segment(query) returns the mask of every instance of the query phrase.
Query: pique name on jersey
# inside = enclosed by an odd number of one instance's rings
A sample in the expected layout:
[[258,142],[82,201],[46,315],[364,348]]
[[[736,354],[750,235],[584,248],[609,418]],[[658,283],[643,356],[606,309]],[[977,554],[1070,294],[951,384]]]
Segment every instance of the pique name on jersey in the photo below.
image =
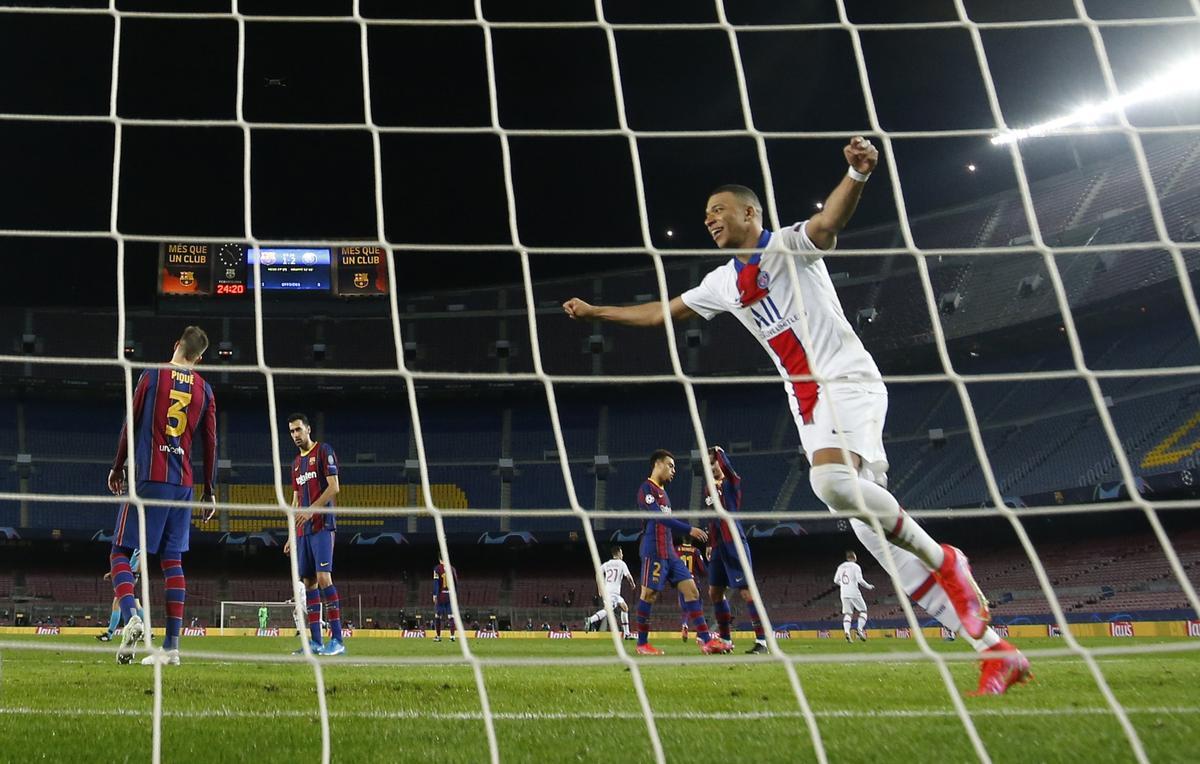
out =
[[313,471],[309,471],[298,475],[295,479],[296,485],[303,486],[310,480],[318,478],[317,472]]

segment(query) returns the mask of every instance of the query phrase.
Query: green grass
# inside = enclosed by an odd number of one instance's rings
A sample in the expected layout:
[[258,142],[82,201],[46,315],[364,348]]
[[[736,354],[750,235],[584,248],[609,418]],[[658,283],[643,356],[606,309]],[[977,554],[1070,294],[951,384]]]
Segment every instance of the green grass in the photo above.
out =
[[[351,638],[348,655],[324,660],[334,761],[486,761],[487,744],[474,677],[455,644],[429,641]],[[0,751],[0,761],[144,761],[150,758],[153,669],[139,665],[116,666],[111,652],[5,649],[0,650]],[[790,652],[834,661],[796,664],[831,761],[966,761],[976,758],[936,670],[929,662],[835,662],[843,656],[915,650],[915,642],[884,640],[850,646],[839,640],[793,640],[782,644]],[[185,651],[183,666],[163,668],[163,762],[312,761],[318,757],[321,736],[313,672],[305,663],[266,663],[190,658]],[[697,664],[669,664],[653,658],[638,658],[668,761],[811,761],[813,746],[782,666],[771,659],[735,663],[714,655]],[[621,664],[579,665],[484,665],[501,758],[505,761],[651,761],[649,740],[628,670]],[[1034,658],[1035,680],[1004,697],[964,698],[993,761],[1132,761],[1130,747],[1082,661],[1073,657]],[[1105,656],[1100,664],[1116,696],[1126,707],[1152,761],[1191,761],[1200,749],[1200,652]],[[470,642],[479,658],[564,658],[612,655],[608,640],[500,640]],[[185,640],[185,649],[224,653],[287,652],[295,646],[291,640],[211,637]],[[974,662],[949,663],[959,693],[975,688],[978,668]],[[89,638],[6,637],[43,647],[96,646]],[[357,657],[447,658],[423,665],[374,665],[354,662]],[[1153,640],[1084,640],[1088,646],[1151,644]],[[1062,647],[1062,640],[1023,640],[1022,649]],[[695,647],[662,642],[672,655],[695,655]],[[962,656],[965,645],[937,643],[934,649]]]

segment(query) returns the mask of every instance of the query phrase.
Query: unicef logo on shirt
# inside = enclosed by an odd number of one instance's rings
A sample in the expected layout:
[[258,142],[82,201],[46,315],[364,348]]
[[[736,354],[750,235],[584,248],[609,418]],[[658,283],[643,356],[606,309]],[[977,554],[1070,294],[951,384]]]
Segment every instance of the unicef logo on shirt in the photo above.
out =
[[769,274],[764,271],[760,271],[757,277],[756,282],[758,288],[763,289],[767,289],[769,282]]

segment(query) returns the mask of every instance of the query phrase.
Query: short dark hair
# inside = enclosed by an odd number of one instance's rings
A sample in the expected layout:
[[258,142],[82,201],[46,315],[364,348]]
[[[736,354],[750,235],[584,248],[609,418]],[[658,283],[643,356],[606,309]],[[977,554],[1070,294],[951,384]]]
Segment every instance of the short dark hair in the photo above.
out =
[[296,412],[295,413],[289,414],[286,420],[289,424],[293,421],[299,421],[307,427],[311,427],[309,419],[305,413]]
[[650,456],[649,460],[651,469],[653,469],[656,464],[667,458],[675,459],[673,455],[670,451],[663,449],[656,449]]
[[610,552],[611,556],[615,557],[618,553],[622,552],[622,547],[615,545],[611,547]]
[[724,184],[716,188],[710,192],[709,197],[722,193],[731,193],[742,203],[748,206],[752,206],[762,217],[763,206],[758,196],[754,190],[746,186],[738,184]]
[[186,359],[193,363],[199,360],[208,347],[209,340],[205,331],[196,326],[188,326],[184,330],[179,340],[180,347]]
[[856,559],[857,556],[855,550],[847,550],[845,554],[847,560]]

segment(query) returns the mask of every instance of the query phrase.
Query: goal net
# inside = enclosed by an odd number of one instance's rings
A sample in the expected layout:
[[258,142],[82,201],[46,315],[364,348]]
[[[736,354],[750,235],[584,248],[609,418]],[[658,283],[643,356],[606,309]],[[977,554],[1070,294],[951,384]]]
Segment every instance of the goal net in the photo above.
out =
[[[247,586],[234,561],[211,580],[222,633],[230,627],[296,632],[300,656],[185,642],[184,661],[295,663],[311,673],[316,708],[277,711],[319,721],[321,761],[330,761],[338,716],[476,725],[468,758],[531,757],[517,725],[540,724],[552,743],[577,737],[563,722],[636,720],[638,754],[660,762],[690,754],[681,724],[785,725],[791,757],[827,761],[865,725],[916,717],[932,720],[923,735],[956,741],[944,754],[990,761],[1005,743],[984,724],[1007,714],[963,698],[974,650],[938,644],[939,621],[911,602],[891,544],[871,560],[881,595],[869,607],[908,648],[876,652],[797,648],[791,633],[840,637],[841,605],[829,582],[842,550],[859,544],[812,492],[776,367],[733,319],[689,323],[670,304],[719,263],[698,209],[709,189],[737,180],[761,191],[765,228],[775,231],[845,203],[828,194],[846,171],[842,145],[862,134],[881,152],[860,207],[823,263],[857,334],[879,361],[890,392],[888,485],[912,518],[966,550],[987,593],[999,590],[997,632],[1033,625],[1062,644],[1023,650],[1032,661],[1070,661],[1115,743],[1143,762],[1156,750],[1105,658],[1195,651],[1196,590],[1197,534],[1179,510],[1194,509],[1200,321],[1194,290],[1200,263],[1200,121],[1195,86],[1200,0],[1162,3],[1136,18],[1085,0],[1009,12],[968,0],[889,10],[838,0],[822,10],[722,2],[648,9],[612,0],[523,8],[480,0],[419,12],[363,0],[298,13],[270,1],[188,5],[111,2],[0,7],[7,34],[88,39],[88,56],[106,56],[108,96],[67,114],[34,94],[0,89],[0,125],[11,139],[56,131],[62,169],[87,160],[66,149],[79,140],[102,143],[108,210],[84,209],[67,224],[18,198],[0,220],[0,237],[39,252],[81,240],[96,246],[115,291],[115,311],[61,333],[116,352],[81,356],[30,309],[13,312],[12,351],[0,356],[11,377],[46,381],[69,369],[123,390],[125,421],[132,430],[136,373],[160,360],[186,321],[211,327],[206,373],[218,400],[234,399],[220,466],[220,542],[257,552],[297,546],[284,417],[336,398],[347,405],[319,420],[349,470],[337,508],[339,555],[396,550],[425,533],[446,566],[485,547],[534,548],[539,534],[586,550],[581,575],[500,585],[445,577],[456,653],[369,652],[337,671],[402,671],[403,680],[359,706],[327,685],[328,661],[311,654],[292,591],[302,564],[293,550],[277,588]],[[600,569],[614,544],[633,551],[638,525],[662,513],[628,508],[651,449],[674,445],[678,467],[672,518],[728,529],[749,595],[730,598],[737,624],[760,617],[765,655],[697,656],[693,647],[642,660],[613,627],[601,652],[525,654],[492,650],[496,615],[565,636],[605,583]],[[93,475],[106,472],[107,430],[84,472],[24,441],[79,447],[75,430],[52,416],[0,431],[14,443],[12,479],[0,485],[1,528],[73,529],[65,509],[102,517],[126,500],[143,519],[146,496],[96,496]],[[161,305],[206,277],[209,294],[165,328],[126,295],[147,280],[145,252],[199,246],[213,271],[199,278],[187,259],[158,262]],[[773,697],[737,683],[731,712],[671,701],[667,671],[706,677],[714,671],[771,670]],[[1120,603],[1104,633],[1122,637],[1133,612],[1172,612],[1161,639],[1109,644],[1076,619],[1093,597]],[[415,637],[438,609],[430,590],[368,582],[382,612]],[[602,709],[527,688],[504,671],[572,678],[621,691]],[[575,295],[597,304],[653,304],[640,329],[567,319],[561,303]],[[1055,112],[1023,92],[1035,78],[1056,78],[1057,49],[1080,59],[1064,67],[1089,100]],[[703,499],[718,494],[708,447],[721,444],[743,470],[745,506],[736,514]],[[153,663],[151,760],[163,758],[172,702],[171,667]],[[839,670],[882,686],[913,662],[885,708],[827,692]],[[448,664],[469,689],[472,708],[441,711],[406,694],[420,679],[435,697]],[[786,542],[824,554],[819,569],[794,551],[756,566],[734,523],[742,520],[754,545]],[[139,584],[151,628],[160,627],[162,582],[154,569]],[[63,592],[68,582],[14,575],[0,590]],[[679,630],[674,591],[654,603],[654,629]],[[1096,568],[1138,576],[1136,587],[1090,586]],[[63,650],[63,643],[0,638],[2,651]],[[220,51],[220,65],[167,49],[170,40]],[[801,303],[795,333],[804,349],[822,341]],[[783,279],[801,296],[804,260],[788,257]],[[934,690],[923,709],[907,708],[908,680]],[[858,486],[855,517],[886,534]],[[328,319],[294,307],[323,289]],[[792,386],[830,383],[807,370],[783,372]],[[157,91],[159,66],[189,80]],[[1131,531],[1126,538],[1092,536],[1108,522]],[[1048,537],[1051,520],[1086,544]],[[45,260],[42,278],[73,278]],[[357,290],[379,297],[369,304],[340,298]],[[602,598],[608,625],[621,623],[609,597]],[[70,643],[87,656],[110,648]]]
[[[220,604],[219,633],[224,636],[227,627],[243,633],[248,630],[258,636],[274,636],[291,635],[295,632],[305,632],[307,627],[295,603],[290,601],[280,602],[262,602],[222,601]],[[322,622],[324,613],[322,607]]]

